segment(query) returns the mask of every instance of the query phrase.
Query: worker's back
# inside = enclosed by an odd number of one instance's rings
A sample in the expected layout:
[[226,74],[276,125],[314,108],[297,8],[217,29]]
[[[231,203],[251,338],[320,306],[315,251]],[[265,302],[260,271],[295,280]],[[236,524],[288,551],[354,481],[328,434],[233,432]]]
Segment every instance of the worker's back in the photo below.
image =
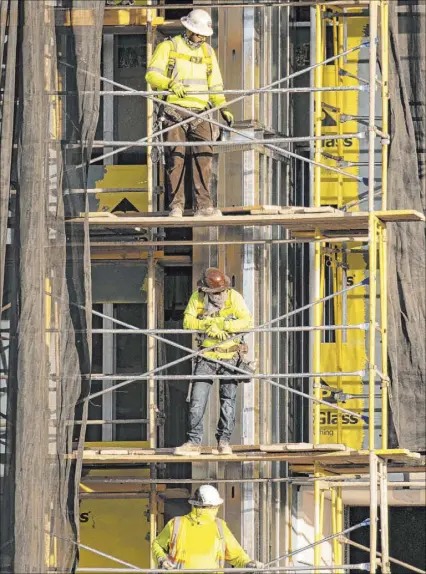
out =
[[156,560],[167,554],[173,562],[180,569],[211,569],[223,567],[226,558],[235,567],[242,567],[251,560],[244,551],[229,530],[225,522],[216,518],[218,508],[195,508],[187,515],[173,518],[166,526],[154,542],[152,550]]

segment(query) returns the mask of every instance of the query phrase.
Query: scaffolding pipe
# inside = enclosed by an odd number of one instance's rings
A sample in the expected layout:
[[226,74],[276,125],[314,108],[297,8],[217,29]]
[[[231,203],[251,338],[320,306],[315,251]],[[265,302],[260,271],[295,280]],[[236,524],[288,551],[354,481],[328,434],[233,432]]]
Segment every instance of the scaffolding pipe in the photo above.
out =
[[377,511],[378,501],[378,457],[372,450],[369,455],[370,477],[370,518],[371,522],[370,529],[370,574],[376,574],[377,568],[377,539],[378,515]]
[[[328,488],[344,487],[357,488],[369,488],[370,482],[349,478],[346,480],[336,480],[333,476],[316,478],[316,477],[305,478],[291,477],[280,478],[274,477],[232,479],[211,478],[201,479],[202,478],[192,479],[179,478],[173,479],[157,479],[126,477],[87,476],[82,479],[84,483],[88,483],[123,484],[145,484],[150,485],[153,481],[157,484],[199,484],[206,483],[210,484],[221,483],[243,483],[247,482],[260,483],[288,483],[297,486],[309,487],[313,485],[316,480],[326,483]],[[388,483],[388,488],[405,488],[420,489],[425,487],[425,482],[419,481],[392,481]]]
[[[242,137],[247,139],[247,142],[239,140],[203,140],[203,145],[214,147],[220,147],[240,145],[247,145],[253,143],[260,145],[279,143],[295,143],[309,141],[312,139],[315,141],[326,141],[331,139],[335,140],[352,139],[365,139],[367,132],[362,132],[350,133],[342,135],[337,135],[329,134],[312,138],[308,136],[304,137],[281,137],[262,139],[247,135],[243,132],[238,132]],[[199,142],[190,141],[180,142],[171,141],[161,142],[156,141],[122,140],[96,140],[92,143],[94,148],[119,146],[138,147],[176,147],[176,145],[184,147],[195,147],[199,146]],[[79,143],[69,145],[78,147]]]
[[[130,568],[125,570],[127,572],[133,572],[137,570],[137,566],[105,553],[93,548],[81,543],[79,544],[71,540],[75,545],[81,548],[94,553],[98,555],[111,560],[120,564],[128,566]],[[54,537],[64,540],[64,539],[57,536]]]
[[[301,332],[317,330],[325,331],[344,330],[369,330],[369,324],[359,324],[357,325],[337,325],[312,327],[310,326],[266,328],[259,328],[242,330],[237,334],[246,334],[258,332]],[[92,334],[102,334],[106,333],[123,334],[177,334],[198,334],[205,332],[200,330],[180,329],[153,329],[155,330],[146,329],[92,329]]]
[[[320,500],[321,494],[320,485],[317,480],[314,484],[314,564],[317,568],[320,564],[321,550],[319,546],[319,542],[321,535],[320,510]],[[321,140],[314,140],[314,157],[316,161],[314,169],[314,191],[313,198],[315,207],[321,207],[321,170],[319,163],[322,152]],[[321,301],[321,251],[320,246],[317,242],[314,247],[313,274],[313,288],[314,300]],[[322,28],[322,7],[318,5],[315,9],[315,63],[323,59],[324,51]],[[315,92],[314,97],[314,136],[319,138],[322,134],[322,101],[321,92]],[[312,370],[318,373],[321,369],[321,337],[319,331],[314,331],[312,339],[313,344],[312,359]],[[316,401],[313,405],[313,444],[320,444],[320,404]],[[314,326],[320,325],[322,321],[322,304],[317,304],[313,310],[313,316]],[[321,399],[321,378],[316,376],[313,380],[313,392],[315,399]],[[322,88],[323,80],[323,68],[316,67],[314,74],[314,85]],[[319,465],[314,463],[314,477],[320,477]],[[316,237],[319,230],[316,230]]]
[[[389,558],[389,562],[396,564],[414,572],[418,574],[426,574],[425,570],[418,568],[400,560],[390,557]],[[354,547],[369,553],[370,552],[370,548],[349,539],[345,537],[341,538],[345,544],[350,545]],[[376,556],[381,557],[382,555],[378,550]],[[381,561],[378,561],[378,564],[381,565]]]
[[[366,91],[363,86],[344,86],[340,87],[323,87],[319,88],[311,87],[272,88],[235,89],[225,90],[187,91],[187,95],[198,95],[221,94],[228,95],[233,94],[237,95],[244,94],[248,96],[263,93],[303,93],[319,91],[324,92]],[[98,92],[100,96],[105,96],[167,96],[175,94],[171,91],[134,90],[132,92],[124,90],[106,90]],[[51,94],[58,96],[64,96],[77,95],[77,93],[65,92]],[[95,92],[82,92],[86,94]]]
[[[365,563],[336,566],[322,566],[315,569],[309,566],[295,567],[285,567],[269,568],[262,570],[266,573],[272,573],[287,572],[291,574],[298,572],[305,574],[313,574],[317,570],[324,572],[329,572],[337,569],[354,570],[367,570],[369,564]],[[164,574],[164,569],[147,569],[139,568],[135,569],[105,568],[103,567],[89,568],[77,568],[76,572],[87,573],[105,574],[109,573],[114,574],[144,573],[149,574]],[[247,574],[247,568],[219,568],[220,574]],[[201,570],[185,569],[188,574],[218,574],[218,568],[214,569],[205,569]]]
[[[289,558],[299,553],[309,549],[317,547],[323,543],[332,540],[337,537],[347,534],[365,526],[370,525],[370,518],[363,521],[342,531],[328,536],[295,550],[288,554],[284,554],[277,558],[266,563],[264,567],[265,569],[269,569],[270,565],[280,561],[285,558]],[[314,570],[321,569],[321,566],[315,566]],[[330,569],[330,566],[325,567]],[[335,567],[340,569],[341,567]]]
[[[145,248],[167,246],[206,246],[229,245],[269,245],[284,244],[329,243],[330,241],[337,242],[355,242],[366,243],[369,237],[362,235],[344,236],[334,235],[326,236],[322,235],[321,238],[314,239],[310,238],[297,237],[289,239],[263,239],[259,240],[249,239],[246,241],[242,240],[216,241],[205,241],[201,240],[197,241],[190,240],[164,241],[160,240],[156,241],[145,241],[142,235],[141,241],[132,241],[119,243],[122,245]],[[92,247],[112,247],[119,244],[116,242],[92,242]],[[118,190],[113,190],[117,193],[123,193],[123,189]],[[137,190],[144,193],[147,190]],[[354,250],[362,248],[360,247],[354,247]],[[83,189],[77,193],[83,193]],[[96,194],[96,189],[92,191]],[[101,189],[99,193],[104,193]]]
[[[255,2],[251,3],[245,2],[221,2],[217,3],[213,2],[207,2],[199,4],[195,3],[190,5],[191,9],[197,8],[201,8],[205,9],[209,7],[214,8],[247,8],[282,7],[296,7],[301,8],[305,7],[318,6],[317,0],[292,0],[270,1],[266,0],[265,2]],[[356,8],[369,5],[370,0],[321,0],[321,4],[325,6],[348,7]],[[159,3],[150,5],[150,7],[144,6],[145,9],[154,10],[158,9],[163,10],[171,9],[173,10],[177,9],[188,10],[188,4],[176,4],[166,5]],[[108,10],[123,10],[123,6],[108,6]],[[140,9],[140,6],[126,6],[125,9]]]
[[[279,379],[306,378],[322,376],[325,377],[360,377],[365,375],[365,371],[336,372],[306,373],[280,373],[262,374],[250,373],[244,370],[244,374],[238,374],[222,375],[216,374],[204,377],[209,379],[226,380],[243,380],[249,378],[263,380],[270,378]],[[102,380],[106,381],[110,380],[139,381],[155,379],[156,380],[166,380],[187,381],[193,379],[201,378],[193,375],[156,375],[153,377],[152,375],[118,374],[99,374],[91,374],[91,381]],[[233,370],[238,368],[227,365],[229,370]],[[220,362],[218,364],[224,364]]]

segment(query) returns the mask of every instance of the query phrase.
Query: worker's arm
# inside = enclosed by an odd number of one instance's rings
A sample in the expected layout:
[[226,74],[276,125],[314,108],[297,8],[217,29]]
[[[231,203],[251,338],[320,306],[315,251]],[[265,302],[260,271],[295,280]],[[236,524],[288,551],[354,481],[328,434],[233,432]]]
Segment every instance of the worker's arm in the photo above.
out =
[[161,532],[153,542],[152,545],[152,554],[158,565],[159,559],[163,558],[168,557],[169,547],[172,529],[172,521],[169,521]]
[[[223,81],[216,55],[213,49],[211,50],[212,68],[212,73],[208,77],[208,83],[209,91],[213,92],[218,91],[223,91],[224,87],[223,85]],[[211,103],[213,107],[217,107],[227,102],[223,93],[219,93],[217,94],[210,94],[209,98]]]
[[234,290],[231,295],[231,299],[232,305],[236,319],[232,320],[225,320],[224,325],[224,330],[230,333],[236,333],[246,329],[250,329],[253,325],[253,319],[251,314],[241,294]]
[[157,47],[149,64],[145,78],[152,88],[159,90],[167,90],[171,81],[171,79],[167,77],[167,69],[171,47],[171,43],[168,41],[162,41]]
[[242,568],[246,566],[251,560],[235,538],[229,529],[225,522],[223,522],[223,533],[224,535],[226,548],[225,553],[225,559],[230,562],[233,567],[238,568]]
[[199,294],[197,290],[192,295],[190,299],[184,312],[184,318],[183,325],[184,329],[197,330],[204,330],[207,326],[208,321],[204,319],[198,319],[199,308],[198,307]]

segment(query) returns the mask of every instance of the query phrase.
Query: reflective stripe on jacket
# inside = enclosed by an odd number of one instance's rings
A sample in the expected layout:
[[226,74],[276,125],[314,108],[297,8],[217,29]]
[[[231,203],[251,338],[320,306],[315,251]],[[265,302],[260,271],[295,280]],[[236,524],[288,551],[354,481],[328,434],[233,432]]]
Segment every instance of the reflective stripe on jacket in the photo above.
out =
[[169,521],[152,545],[153,555],[158,564],[158,559],[166,556],[180,569],[207,569],[222,568],[227,560],[236,568],[244,567],[250,560],[223,520],[216,518],[212,514],[206,513],[209,509],[194,509],[188,515],[177,517]]
[[[170,40],[165,40],[158,45],[150,62],[145,78],[152,88],[159,90],[167,90],[171,79],[180,82],[190,90],[197,91],[213,91],[223,90],[223,81],[215,53],[211,46],[205,43],[198,48],[193,49],[185,41],[180,34]],[[203,109],[208,107],[209,102],[215,107],[227,102],[224,94],[210,94],[188,95],[184,98],[180,98],[173,94],[167,97],[168,102],[184,107]],[[168,74],[169,62],[174,62],[173,70]]]
[[[241,294],[232,289],[227,289],[227,296],[224,307],[216,315],[223,318],[234,317],[234,319],[228,322],[229,326],[228,330],[230,334],[237,333],[242,330],[249,329],[253,326],[253,321],[252,316]],[[198,330],[203,330],[202,319],[206,317],[207,295],[200,291],[196,291],[192,294],[184,313],[184,321],[183,325],[185,329]],[[227,352],[226,348],[234,347],[240,343],[240,339],[238,338],[223,343],[216,347],[214,351],[206,352],[203,355],[209,358],[230,359],[235,355],[235,351]],[[202,347],[209,347],[215,345],[220,342],[219,340],[205,337],[202,343]]]

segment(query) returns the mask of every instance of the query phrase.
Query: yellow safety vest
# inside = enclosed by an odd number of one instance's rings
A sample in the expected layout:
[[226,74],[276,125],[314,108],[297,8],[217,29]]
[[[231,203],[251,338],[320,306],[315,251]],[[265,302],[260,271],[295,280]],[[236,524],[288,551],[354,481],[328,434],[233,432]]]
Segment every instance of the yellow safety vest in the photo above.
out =
[[183,107],[190,107],[198,109],[206,109],[210,102],[214,107],[226,102],[224,95],[212,93],[218,90],[223,90],[223,82],[216,56],[210,45],[204,43],[198,48],[191,48],[181,35],[161,42],[156,49],[147,70],[146,79],[151,86],[158,90],[167,90],[171,79],[180,82],[190,90],[206,92],[210,90],[210,94],[187,95],[182,99],[173,94],[167,97],[167,102],[179,105]]
[[[232,316],[238,319],[231,321],[235,328],[234,332],[238,333],[239,329],[243,330],[253,327],[253,320],[251,314],[246,305],[242,296],[236,290],[228,289],[227,296],[224,307],[218,311],[216,315],[225,319]],[[207,295],[199,291],[197,291],[192,294],[184,313],[184,328],[197,330],[200,329],[200,321],[206,314]],[[230,359],[235,356],[236,351],[230,351],[229,349],[239,344],[241,340],[240,336],[222,343],[216,347],[216,345],[219,341],[206,336],[203,340],[202,347],[208,347],[215,346],[214,350],[205,352],[202,354],[208,358]]]

